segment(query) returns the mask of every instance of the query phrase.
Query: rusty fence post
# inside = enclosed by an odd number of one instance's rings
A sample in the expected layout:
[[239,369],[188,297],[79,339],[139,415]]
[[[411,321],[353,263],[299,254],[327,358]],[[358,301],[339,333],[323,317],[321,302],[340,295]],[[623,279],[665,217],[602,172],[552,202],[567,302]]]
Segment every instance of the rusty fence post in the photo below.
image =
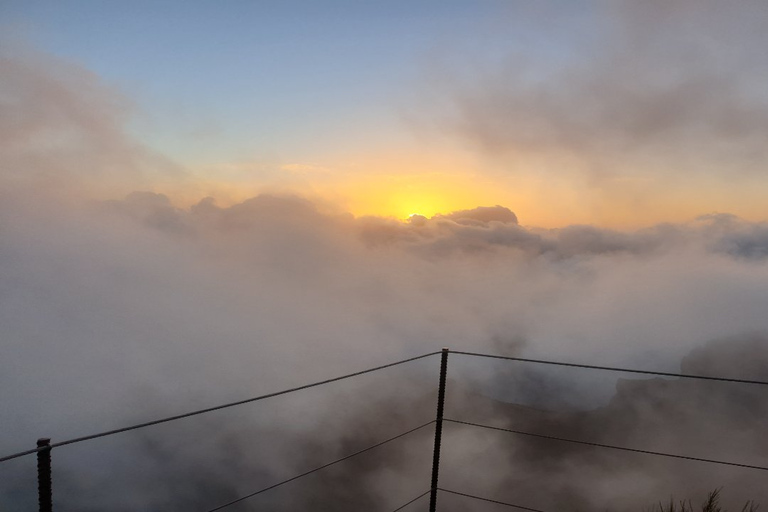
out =
[[435,432],[433,456],[430,501],[430,512],[436,512],[440,454],[445,394],[447,366],[447,361],[449,350],[448,348],[442,348],[441,361],[436,420],[435,425]]

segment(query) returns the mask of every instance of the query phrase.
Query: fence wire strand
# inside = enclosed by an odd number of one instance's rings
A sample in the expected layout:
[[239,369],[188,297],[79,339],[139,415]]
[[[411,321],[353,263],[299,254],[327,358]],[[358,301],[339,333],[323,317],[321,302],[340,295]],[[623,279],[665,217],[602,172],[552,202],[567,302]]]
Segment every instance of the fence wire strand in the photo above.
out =
[[209,510],[206,512],[214,512],[225,508],[250,498],[311,474],[376,448],[433,424],[436,420],[432,420],[421,425],[361,450],[335,460],[313,469],[251,493]]
[[469,494],[438,487],[438,490],[444,492],[483,501],[528,511],[533,512],[544,512],[540,510],[519,505],[518,505],[500,501],[488,498],[481,497],[476,495]]
[[431,490],[426,491],[415,498],[412,499],[406,503],[395,509],[391,512],[398,512],[403,509],[427,495],[432,491]]
[[[442,353],[438,351],[429,353],[368,369],[284,390],[225,404],[147,422],[63,441],[50,444],[50,448],[55,448],[67,445],[95,439],[129,431],[173,421],[223,409],[258,401],[307,389],[354,377],[414,361]],[[0,463],[27,455],[39,452],[42,448],[35,448],[0,458]]]
[[459,420],[444,418],[443,421],[470,426],[499,431],[527,436],[559,441],[596,447],[606,448],[637,453],[702,462],[757,470],[768,471],[768,467],[759,466],[695,457],[641,449],[618,446],[565,438],[522,431],[492,426]]
[[480,353],[464,351],[459,351],[449,350],[454,354],[505,360],[550,365],[608,371],[650,375],[682,378],[704,380],[747,384],[762,385],[768,386],[768,381],[763,381],[698,375],[633,369],[607,366],[600,366],[585,364],[556,361],[524,358]]

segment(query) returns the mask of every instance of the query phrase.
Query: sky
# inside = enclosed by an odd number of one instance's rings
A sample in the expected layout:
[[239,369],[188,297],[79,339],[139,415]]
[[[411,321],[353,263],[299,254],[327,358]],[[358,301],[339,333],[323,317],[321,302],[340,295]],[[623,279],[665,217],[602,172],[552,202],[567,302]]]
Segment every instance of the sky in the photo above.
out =
[[[592,2],[36,2],[0,2],[0,455],[30,449],[39,436],[62,440],[263,394],[450,347],[486,353],[768,381],[768,222],[765,204],[768,121],[768,5],[761,1],[667,0]],[[426,359],[356,380],[120,436],[55,449],[57,511],[195,510],[215,506],[433,418],[437,359]],[[730,386],[714,388],[680,380],[516,366],[463,359],[450,355],[450,413],[512,429],[518,420],[553,434],[768,466],[764,431],[768,408],[764,393]],[[527,444],[476,431],[451,430],[446,475],[463,488],[514,502],[523,488],[532,509],[637,511],[672,496],[700,501],[707,491],[723,486],[728,508],[739,509],[748,498],[768,503],[761,475],[590,452]],[[299,486],[242,506],[297,511],[325,503],[328,510],[391,510],[419,493],[429,478],[430,440],[428,434]],[[34,509],[34,457],[0,464],[0,509]],[[442,501],[445,510],[476,510],[457,499]]]
[[173,162],[189,179],[185,187],[149,182],[145,188],[169,194],[179,206],[188,206],[209,195],[228,205],[262,191],[290,192],[325,200],[355,215],[407,217],[499,204],[514,209],[525,224],[549,228],[584,222],[616,227],[639,227],[665,221],[685,221],[708,213],[732,213],[753,220],[766,219],[762,199],[768,102],[763,86],[768,64],[763,51],[766,8],[758,1],[725,10],[719,2],[649,2],[645,8],[629,2],[302,2],[228,2],[226,6],[205,2],[24,2],[4,1],[0,7],[5,46],[11,54],[34,51],[91,74],[91,79],[124,103],[123,127],[134,141]]

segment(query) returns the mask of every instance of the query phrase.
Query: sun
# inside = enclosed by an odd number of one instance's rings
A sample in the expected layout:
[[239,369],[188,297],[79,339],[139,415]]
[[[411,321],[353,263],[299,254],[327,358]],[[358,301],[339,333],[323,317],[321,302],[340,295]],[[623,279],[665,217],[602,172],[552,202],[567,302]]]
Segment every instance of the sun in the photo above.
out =
[[404,222],[417,217],[431,218],[439,214],[445,214],[461,209],[471,208],[479,204],[479,199],[470,194],[460,187],[451,187],[444,183],[393,183],[385,181],[371,186],[357,189],[355,196],[356,200],[350,206],[351,212],[356,215],[370,215],[395,218]]
[[395,192],[390,199],[390,209],[397,218],[406,220],[414,216],[432,217],[440,213],[445,213],[453,209],[449,198],[436,194],[432,194],[421,191],[408,192],[407,190],[402,192]]
[[469,165],[460,158],[450,158],[446,155],[434,162],[432,157],[408,154],[396,157],[384,155],[372,163],[368,154],[363,161],[369,162],[362,173],[359,165],[347,168],[342,181],[332,181],[332,193],[338,197],[350,213],[356,216],[373,216],[393,218],[405,222],[416,216],[429,218],[454,211],[473,208],[480,204],[500,204],[499,187],[478,179],[473,173],[467,171]]

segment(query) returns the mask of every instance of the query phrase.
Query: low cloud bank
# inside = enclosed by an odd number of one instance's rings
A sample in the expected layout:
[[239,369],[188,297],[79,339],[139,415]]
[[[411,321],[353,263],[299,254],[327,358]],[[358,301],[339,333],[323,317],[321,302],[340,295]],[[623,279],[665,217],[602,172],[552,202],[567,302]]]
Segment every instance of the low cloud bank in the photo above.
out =
[[[0,312],[4,329],[0,367],[6,423],[0,443],[3,453],[27,448],[38,435],[61,439],[270,391],[446,347],[675,371],[685,355],[684,370],[764,379],[765,347],[762,336],[738,337],[744,332],[767,332],[768,278],[765,226],[724,215],[708,215],[690,223],[623,232],[582,225],[545,231],[519,225],[512,211],[496,206],[408,222],[326,213],[301,197],[262,195],[224,209],[209,198],[188,209],[178,209],[163,195],[136,191],[123,200],[41,208],[33,201],[0,207],[4,228],[0,264],[3,294]],[[431,419],[437,359],[318,392],[112,440],[107,456],[98,446],[57,450],[57,499],[62,510],[191,509],[199,503],[211,506]],[[728,442],[713,448],[698,434],[750,436],[763,408],[760,398],[728,387],[721,391],[660,382],[615,382],[617,378],[511,367],[453,358],[451,366],[457,413],[485,411],[492,422],[515,421],[502,403],[513,402],[554,411],[562,425],[541,420],[548,429],[678,452],[681,447],[718,458],[766,458]],[[555,446],[527,448],[483,433],[451,431],[455,483],[470,485],[474,473],[485,491],[499,491],[511,480],[534,492],[534,483],[559,482],[549,505],[558,508],[570,500],[634,511],[642,498],[700,489],[683,478],[670,478],[663,464],[630,462],[599,453],[592,455]],[[310,489],[338,489],[328,510],[396,505],[397,490],[420,492],[413,482],[428,481],[429,436],[422,434],[351,466],[316,478]],[[15,470],[1,489],[3,503],[27,503],[34,491]],[[751,479],[727,471],[703,482],[724,483],[761,498]],[[319,495],[294,491],[265,499],[289,509]],[[716,346],[717,357],[701,357],[706,341],[730,337]],[[491,450],[497,454],[478,471],[474,463]],[[688,431],[701,420],[696,436]],[[729,401],[740,404],[736,415]]]

